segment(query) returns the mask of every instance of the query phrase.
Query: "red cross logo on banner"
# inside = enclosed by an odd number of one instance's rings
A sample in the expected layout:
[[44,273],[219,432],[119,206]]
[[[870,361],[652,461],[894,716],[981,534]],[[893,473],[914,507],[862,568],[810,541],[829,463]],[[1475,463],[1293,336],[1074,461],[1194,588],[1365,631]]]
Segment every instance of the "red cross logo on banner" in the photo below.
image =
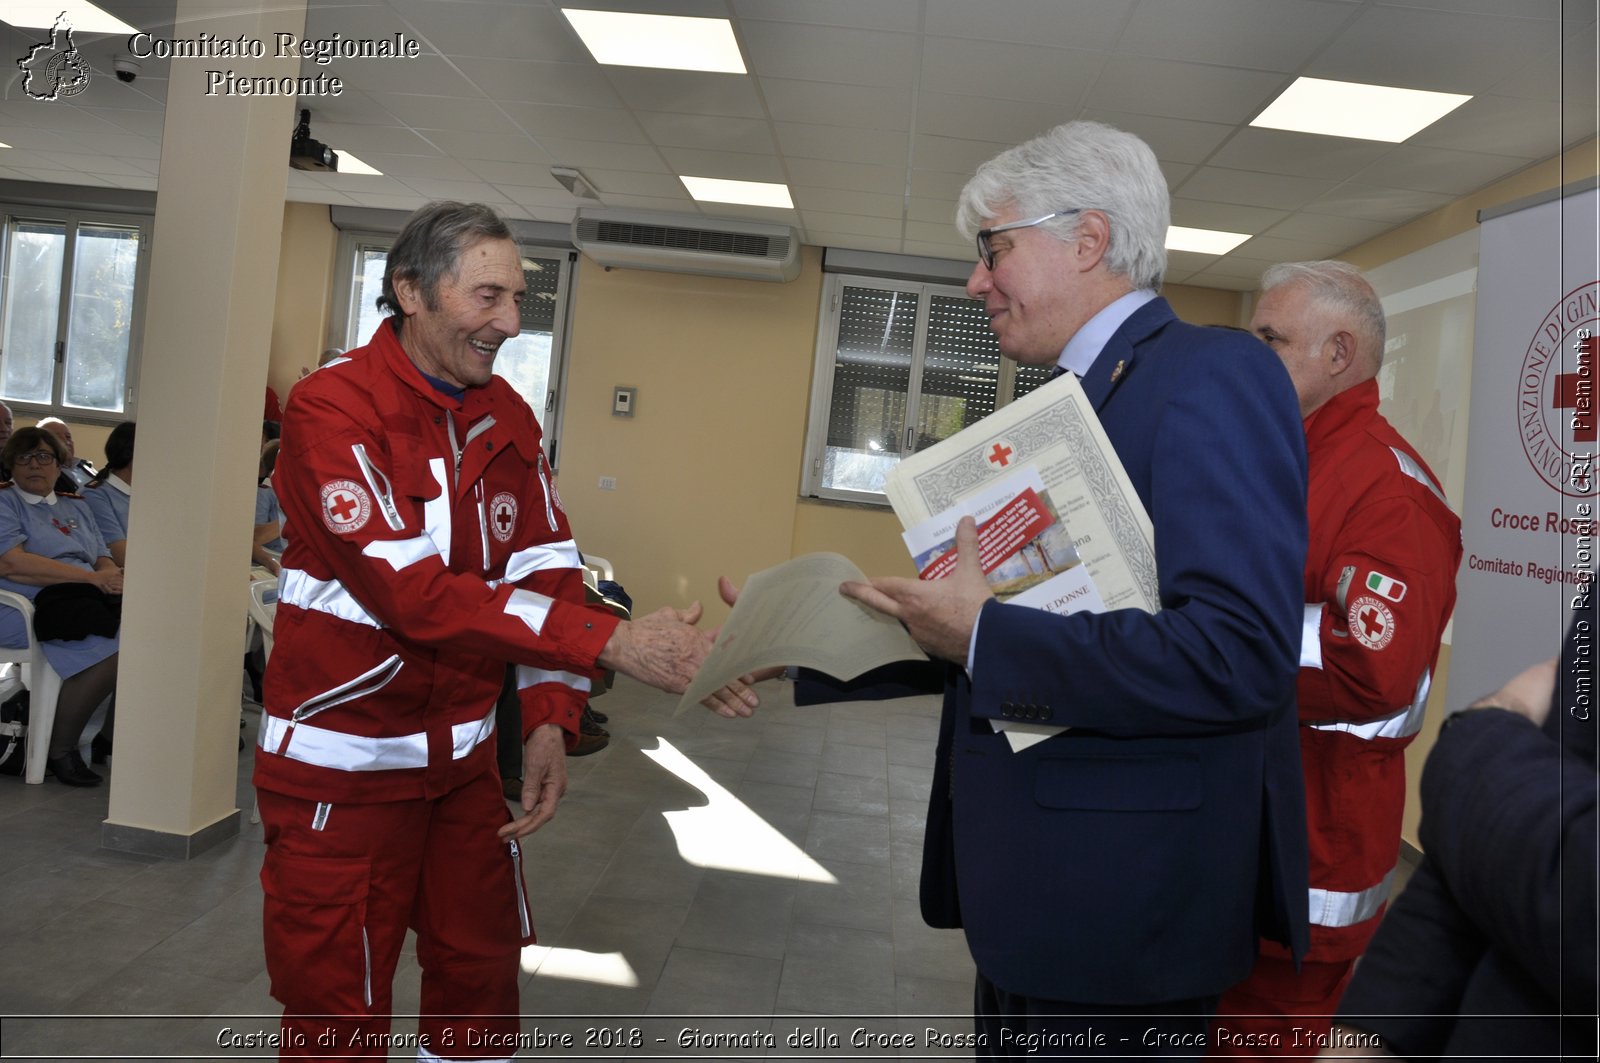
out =
[[1014,452],[1012,448],[1001,442],[996,442],[986,459],[990,463],[1004,469],[1010,464],[1009,459]]
[[1394,616],[1387,604],[1377,598],[1369,596],[1360,596],[1350,604],[1347,620],[1350,632],[1361,644],[1372,650],[1383,650],[1393,638]]
[[372,506],[371,499],[365,488],[355,481],[343,479],[330,481],[322,485],[320,493],[323,520],[326,527],[335,534],[345,534],[355,532],[365,526],[371,516]]
[[489,524],[491,532],[498,542],[509,542],[515,528],[518,509],[516,497],[509,492],[500,492],[492,498],[489,508]]
[[[1571,421],[1573,442],[1597,442],[1597,428],[1594,407],[1593,376],[1594,358],[1600,337],[1587,336],[1577,342],[1577,372],[1555,376],[1552,408],[1559,410],[1572,410]],[[1588,400],[1580,403],[1580,393]]]

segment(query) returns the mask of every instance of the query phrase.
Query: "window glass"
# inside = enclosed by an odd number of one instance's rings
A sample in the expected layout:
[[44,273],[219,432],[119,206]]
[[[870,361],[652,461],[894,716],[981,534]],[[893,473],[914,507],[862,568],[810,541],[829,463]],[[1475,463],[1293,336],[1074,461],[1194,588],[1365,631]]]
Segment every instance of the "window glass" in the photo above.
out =
[[65,351],[64,405],[110,412],[123,412],[134,302],[139,240],[137,228],[84,224],[77,231],[71,315]]
[[955,286],[911,283],[835,274],[829,276],[819,342],[803,494],[882,504],[885,477],[905,453],[919,451],[951,436],[1048,379],[1048,369],[1024,369],[1002,360],[982,303]]
[[4,330],[0,345],[0,397],[49,405],[52,400],[55,344],[58,337],[66,231],[65,223],[12,220],[7,225],[7,253],[4,292]]

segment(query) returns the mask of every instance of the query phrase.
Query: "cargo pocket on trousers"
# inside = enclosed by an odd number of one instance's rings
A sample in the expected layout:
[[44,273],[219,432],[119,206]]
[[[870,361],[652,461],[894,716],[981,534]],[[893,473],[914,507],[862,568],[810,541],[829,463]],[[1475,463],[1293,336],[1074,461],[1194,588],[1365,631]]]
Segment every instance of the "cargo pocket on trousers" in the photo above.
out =
[[264,944],[272,994],[290,1013],[365,1015],[371,1008],[371,952],[366,927],[370,866],[365,858],[311,856],[269,848],[260,875],[264,896]]

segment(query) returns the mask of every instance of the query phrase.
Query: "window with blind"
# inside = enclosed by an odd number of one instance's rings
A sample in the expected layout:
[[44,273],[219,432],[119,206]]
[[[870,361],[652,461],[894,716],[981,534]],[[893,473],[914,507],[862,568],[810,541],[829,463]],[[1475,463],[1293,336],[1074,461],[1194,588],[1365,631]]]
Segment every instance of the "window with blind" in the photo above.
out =
[[825,287],[802,491],[808,496],[884,504],[884,476],[904,456],[943,440],[1046,381],[1049,369],[1021,367],[1001,356],[981,303],[956,286],[914,283],[830,273]]

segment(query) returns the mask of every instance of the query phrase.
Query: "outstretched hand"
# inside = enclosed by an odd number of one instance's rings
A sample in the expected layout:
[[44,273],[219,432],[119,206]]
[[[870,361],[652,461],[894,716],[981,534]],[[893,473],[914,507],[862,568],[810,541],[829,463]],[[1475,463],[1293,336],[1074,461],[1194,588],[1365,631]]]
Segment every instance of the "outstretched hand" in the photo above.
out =
[[520,839],[531,834],[553,818],[559,802],[567,789],[565,734],[558,726],[551,724],[534,728],[524,745],[522,775],[523,783],[520,799],[523,815],[500,828],[497,833],[502,840]]
[[865,582],[851,581],[841,584],[841,594],[900,621],[915,640],[928,654],[963,665],[967,663],[972,633],[983,605],[993,597],[979,560],[979,543],[975,519],[963,516],[957,527],[955,545],[958,555],[956,565],[947,577],[935,580],[882,577]]
[[[680,694],[685,691],[711,648],[714,635],[708,635],[694,628],[704,613],[698,600],[685,610],[665,607],[639,618],[619,624],[596,662],[667,692]],[[703,701],[703,705],[724,716],[749,716],[760,701],[745,681],[734,680]]]

